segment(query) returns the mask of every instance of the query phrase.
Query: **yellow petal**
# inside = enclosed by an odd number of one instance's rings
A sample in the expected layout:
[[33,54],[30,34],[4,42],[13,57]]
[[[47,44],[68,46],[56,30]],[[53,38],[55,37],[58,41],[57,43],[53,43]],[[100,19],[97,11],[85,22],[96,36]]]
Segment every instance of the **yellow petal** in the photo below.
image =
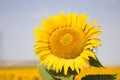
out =
[[[56,65],[58,64],[59,59],[55,56],[51,54],[51,55],[47,56],[46,58],[50,60],[48,61],[48,70],[52,64],[54,66],[52,67],[53,69],[56,70]],[[51,62],[52,62],[52,63]],[[51,63],[51,64],[50,63]]]
[[53,64],[55,62],[51,61],[47,64],[48,66],[48,68],[46,69],[50,70],[50,68]]
[[85,46],[85,49],[90,48],[101,46],[101,44],[97,43],[93,43],[91,44],[87,44],[87,46]]
[[86,65],[83,67],[89,67],[90,69],[91,66],[88,60],[86,59],[84,59]]
[[58,65],[59,61],[59,59],[55,57],[54,56],[55,60],[55,61],[53,65],[53,69],[57,70],[56,71],[57,74],[59,70],[59,67],[55,67]]
[[33,31],[33,32],[38,33],[42,30],[39,28],[35,28]]
[[74,60],[72,59],[71,58],[68,62],[68,64],[73,72],[74,69]]
[[[60,16],[54,16],[52,21],[53,21],[56,26],[56,30],[57,29],[64,27],[65,27],[65,23],[66,25],[65,20],[65,19],[64,15],[60,14]],[[61,16],[63,17],[60,17]]]
[[41,60],[40,65],[45,65],[43,66],[47,65],[44,63],[48,61],[48,59],[44,58],[45,59]]
[[43,41],[48,42],[49,34],[43,30],[41,30],[37,28],[35,29],[34,30],[35,34],[32,35],[36,37],[34,39],[38,41]]
[[40,42],[35,42],[34,45],[35,49],[36,48],[48,47],[49,45],[49,44],[45,42],[42,42],[38,41]]
[[39,54],[39,52],[47,50],[49,50],[49,47],[43,47],[41,48],[35,49],[34,52],[38,54]]
[[48,56],[49,60],[48,65],[48,70],[50,70],[50,68],[54,63],[56,61],[54,57],[51,55]]
[[69,60],[65,60],[64,67],[64,74],[66,75],[68,71],[69,67],[70,67],[73,72],[74,68],[74,60],[72,59],[67,59]]
[[45,57],[44,55],[50,54],[52,52],[49,50],[45,50],[47,51],[42,51],[38,53],[39,57],[43,58],[42,57],[44,56]]
[[94,20],[90,22],[90,24],[89,22],[85,28],[85,32],[86,32],[90,29],[91,25],[92,27],[94,23],[98,22],[98,20]]
[[71,24],[69,23],[71,23],[71,19],[70,12],[68,12],[66,16],[66,25],[68,28]]
[[65,62],[65,59],[60,59],[59,63],[59,67],[60,71],[61,72]]
[[83,56],[80,56],[78,57],[74,60],[75,64],[75,69],[77,73],[79,73],[81,69],[82,70],[84,67],[85,62],[84,59],[81,57]]
[[71,23],[71,27],[75,27],[76,26],[77,18],[78,17],[76,13],[73,13],[71,16],[71,21],[72,19]]
[[77,59],[80,59],[78,60],[80,65],[80,69],[83,69],[84,67],[85,62],[83,58],[81,56]]
[[[52,23],[50,23],[54,25],[53,27],[56,29],[60,28],[62,26],[62,22],[61,21],[60,16],[52,16],[54,17],[50,18]],[[55,24],[53,24],[53,23],[54,23]]]
[[55,67],[56,73],[58,73],[60,69],[61,68],[57,65],[60,65],[60,59],[57,59],[56,63],[57,61],[57,63]]
[[60,28],[59,27],[59,25],[55,22],[59,20],[59,16],[56,16],[52,17],[48,16],[50,26],[54,29],[53,30]]
[[76,72],[79,73],[80,69],[80,65],[78,59],[75,60],[75,66],[74,64]]
[[89,60],[88,54],[86,54],[85,49],[84,51],[81,55],[81,57],[85,58],[85,59]]
[[93,36],[97,36],[101,34],[103,32],[99,31],[95,31],[97,32],[94,32],[88,35],[87,38],[89,39],[95,37]]
[[91,28],[85,33],[88,35],[97,31],[100,31],[100,27],[97,27],[95,26]]
[[59,23],[61,23],[61,27],[65,27],[66,25],[66,20],[64,15],[63,12],[60,12],[60,19]]
[[65,60],[66,59],[58,58],[58,64],[56,66],[56,73],[58,73],[60,71],[61,72],[65,63],[64,64]]
[[54,26],[53,25],[52,26],[50,22],[46,20],[42,20],[42,26],[45,30],[47,32],[50,34],[55,30]]
[[68,60],[65,60],[64,67],[64,73],[66,76],[68,71],[69,65],[67,64],[68,62]]
[[94,57],[92,58],[96,59],[95,54],[91,51],[87,49],[86,51],[85,49],[85,53],[89,56]]
[[96,43],[101,42],[101,39],[97,38],[92,38],[94,39],[89,39],[91,40],[87,41],[87,44],[92,43]]
[[81,14],[83,15],[78,16],[77,23],[76,27],[83,29],[84,29],[85,26],[88,19],[87,15],[85,14]]
[[[55,58],[53,58],[54,57],[50,55],[50,54],[46,56],[44,57],[46,58],[43,57],[45,56],[42,57],[41,58],[45,58],[40,61],[42,62],[40,64],[40,65],[44,64],[42,65],[48,65],[49,62],[55,63]],[[52,57],[52,60],[51,59]]]

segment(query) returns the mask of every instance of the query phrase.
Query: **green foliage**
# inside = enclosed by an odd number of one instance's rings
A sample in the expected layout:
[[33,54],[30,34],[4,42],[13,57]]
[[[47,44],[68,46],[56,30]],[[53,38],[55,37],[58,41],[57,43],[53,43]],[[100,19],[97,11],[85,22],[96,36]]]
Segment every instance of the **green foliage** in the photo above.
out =
[[96,61],[94,58],[90,57],[89,58],[89,62],[91,66],[98,67],[104,67],[100,62],[96,56]]
[[102,74],[104,75],[99,74],[95,75],[87,75],[80,80],[115,80],[116,78],[116,74],[112,75],[108,74]]
[[43,66],[40,66],[39,69],[40,76],[42,77],[42,80],[56,80],[52,78],[50,74],[48,74]]
[[49,71],[46,69],[44,68],[46,67],[40,66],[39,69],[40,76],[42,77],[42,80],[73,80],[74,75],[73,77],[73,75],[65,76],[64,77],[63,73],[58,73],[58,75],[55,71],[51,70]]

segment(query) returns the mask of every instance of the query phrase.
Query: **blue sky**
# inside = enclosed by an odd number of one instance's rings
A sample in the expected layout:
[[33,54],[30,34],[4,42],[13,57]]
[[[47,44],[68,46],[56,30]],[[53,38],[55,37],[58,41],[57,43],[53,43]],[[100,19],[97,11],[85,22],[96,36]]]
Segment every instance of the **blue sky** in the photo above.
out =
[[34,41],[32,35],[33,34],[32,30],[37,27],[36,24],[41,23],[41,19],[46,18],[46,16],[51,15],[59,15],[59,13],[61,10],[65,13],[68,11],[73,12],[77,12],[78,14],[85,13],[89,15],[91,17],[90,20],[97,19],[101,21],[95,25],[101,26],[103,33],[100,37],[103,41],[102,44],[103,44],[99,49],[98,47],[97,55],[102,63],[105,65],[120,65],[120,46],[119,48],[120,42],[120,36],[119,38],[120,32],[120,25],[119,27],[120,19],[120,4],[119,6],[120,0],[0,0],[0,32],[4,33],[3,34],[3,50],[2,59],[5,60],[36,60],[36,57],[32,54],[34,54],[33,49],[34,51],[33,45],[32,47]]

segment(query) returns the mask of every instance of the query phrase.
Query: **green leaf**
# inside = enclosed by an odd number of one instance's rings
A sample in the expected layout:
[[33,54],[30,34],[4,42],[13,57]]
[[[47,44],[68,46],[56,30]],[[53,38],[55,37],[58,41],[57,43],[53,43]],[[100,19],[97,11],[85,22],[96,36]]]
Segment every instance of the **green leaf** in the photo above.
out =
[[39,68],[40,75],[42,78],[42,80],[73,80],[74,75],[65,76],[63,73],[57,73],[53,70],[51,69],[48,71],[45,67],[41,66]]
[[40,76],[42,77],[42,80],[57,80],[53,78],[52,77],[48,72],[47,72],[43,66],[40,66],[39,69]]
[[73,80],[73,77],[75,76],[72,75],[68,77],[62,77],[61,80]]
[[82,78],[81,80],[115,80],[116,78],[116,74],[111,75],[113,74],[106,74],[100,75],[102,74],[98,74],[96,75],[88,75]]
[[100,62],[96,56],[96,59],[95,59],[91,57],[89,57],[89,62],[91,66],[98,67],[104,67]]

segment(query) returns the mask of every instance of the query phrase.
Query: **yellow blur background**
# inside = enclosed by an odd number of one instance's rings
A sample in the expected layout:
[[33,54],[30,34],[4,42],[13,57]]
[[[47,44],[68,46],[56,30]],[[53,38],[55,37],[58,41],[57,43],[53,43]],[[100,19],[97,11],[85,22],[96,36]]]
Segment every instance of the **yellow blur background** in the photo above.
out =
[[13,61],[12,62],[6,61],[8,62],[0,62],[0,80],[42,80],[40,75],[39,74],[39,69],[36,62],[32,61],[31,62],[29,61],[25,62],[24,60],[24,62],[20,61],[15,61],[17,62]]
[[[0,80],[42,80],[42,78],[39,73],[39,66],[37,62],[33,61],[29,61],[25,62],[24,60],[24,62],[20,61],[15,61],[17,62],[13,61],[12,62],[6,61],[8,62],[0,62]],[[105,68],[96,68],[86,69],[82,71],[81,72],[81,77],[84,77],[85,75],[94,74],[118,74],[117,79],[115,80],[120,80],[120,66],[109,66]]]

